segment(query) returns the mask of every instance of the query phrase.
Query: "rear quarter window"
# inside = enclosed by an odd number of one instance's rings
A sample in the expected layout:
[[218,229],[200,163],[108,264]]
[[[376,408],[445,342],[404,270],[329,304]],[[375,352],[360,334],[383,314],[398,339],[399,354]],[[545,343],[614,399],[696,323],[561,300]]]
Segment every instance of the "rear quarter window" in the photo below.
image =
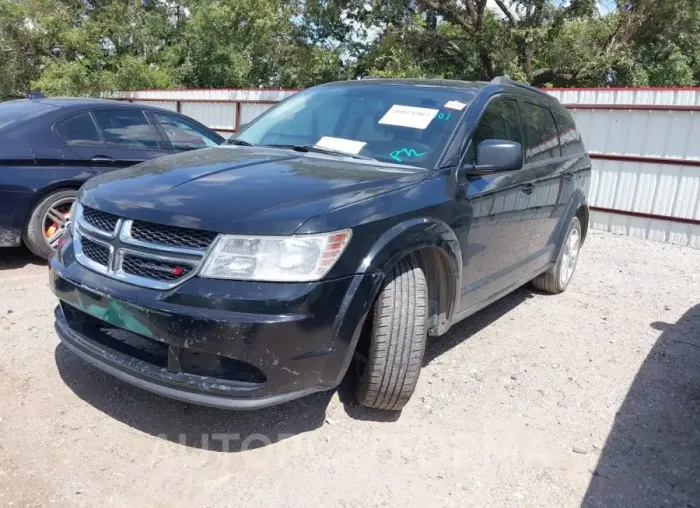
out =
[[554,111],[554,116],[557,124],[558,130],[562,153],[563,156],[585,153],[585,151],[580,133],[577,129],[574,121],[569,114],[558,111]]

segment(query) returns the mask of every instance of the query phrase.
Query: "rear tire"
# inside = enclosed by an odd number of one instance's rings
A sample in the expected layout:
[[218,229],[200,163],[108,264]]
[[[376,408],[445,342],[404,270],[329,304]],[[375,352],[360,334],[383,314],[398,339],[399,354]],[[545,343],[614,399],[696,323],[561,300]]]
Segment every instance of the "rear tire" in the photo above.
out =
[[573,276],[577,262],[583,237],[580,222],[578,217],[573,217],[560,251],[557,263],[553,269],[540,275],[531,281],[532,285],[537,289],[552,294],[558,294],[564,292],[568,286]]
[[375,304],[367,363],[358,386],[356,397],[359,404],[366,407],[387,410],[400,411],[409,400],[415,389],[422,365],[427,337],[426,327],[427,311],[427,286],[425,276],[415,257],[411,256],[400,261],[392,270]]
[[[65,214],[65,209],[69,209],[77,195],[77,191],[70,189],[63,189],[52,193],[44,197],[35,207],[32,211],[23,236],[24,242],[31,252],[42,259],[47,259],[54,249],[48,243],[47,214],[51,210]],[[55,234],[60,235],[62,226],[57,219],[56,222]]]

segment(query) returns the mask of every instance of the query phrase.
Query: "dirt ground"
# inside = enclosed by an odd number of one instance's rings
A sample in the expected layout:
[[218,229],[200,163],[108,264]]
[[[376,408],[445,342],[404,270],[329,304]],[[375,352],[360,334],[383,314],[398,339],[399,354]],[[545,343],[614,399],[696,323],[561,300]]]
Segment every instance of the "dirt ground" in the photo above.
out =
[[522,289],[456,326],[447,336],[430,342],[416,395],[398,418],[356,407],[348,401],[346,390],[313,396],[275,408],[242,414],[186,405],[133,388],[89,366],[62,347],[54,334],[52,312],[56,301],[47,288],[47,269],[19,250],[0,253],[0,506],[100,506],[159,507],[200,506],[331,507],[423,506],[634,507],[659,506],[700,507],[700,251],[594,232],[586,243],[572,285],[564,295],[549,296]]

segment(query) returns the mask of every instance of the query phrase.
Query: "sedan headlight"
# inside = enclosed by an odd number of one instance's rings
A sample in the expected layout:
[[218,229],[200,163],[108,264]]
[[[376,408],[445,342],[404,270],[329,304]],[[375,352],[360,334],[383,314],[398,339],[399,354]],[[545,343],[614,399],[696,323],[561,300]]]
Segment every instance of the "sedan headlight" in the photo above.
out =
[[209,278],[283,282],[300,281],[315,281],[324,277],[337,261],[351,238],[351,230],[343,230],[330,233],[281,237],[271,236],[254,236],[222,235],[216,241],[208,255],[200,271],[199,276]]

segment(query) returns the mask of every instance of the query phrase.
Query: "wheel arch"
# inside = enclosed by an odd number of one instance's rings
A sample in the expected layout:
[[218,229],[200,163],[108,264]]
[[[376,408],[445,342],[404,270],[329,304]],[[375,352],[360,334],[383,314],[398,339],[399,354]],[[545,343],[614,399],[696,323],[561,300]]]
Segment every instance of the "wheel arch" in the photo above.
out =
[[582,234],[582,241],[584,241],[587,234],[590,217],[589,219],[590,212],[585,194],[578,188],[569,200],[562,220],[558,229],[555,234],[556,244],[555,254],[558,256],[561,249],[571,221],[574,217],[578,217],[581,222]]
[[590,222],[590,211],[588,205],[584,203],[581,203],[576,211],[575,216],[579,219],[581,226],[581,232],[582,236],[581,243],[585,242]]
[[429,309],[427,330],[429,335],[438,336],[443,334],[448,330],[459,300],[459,286],[462,276],[462,256],[459,242],[453,230],[445,223],[439,219],[422,217],[408,220],[396,225],[379,238],[363,261],[359,273],[382,271],[385,277],[399,261],[411,255],[415,256],[426,277],[428,288]]
[[22,228],[25,232],[28,223],[31,219],[32,214],[39,203],[41,203],[45,198],[54,193],[67,190],[73,190],[78,192],[84,181],[63,181],[61,182],[56,182],[41,188],[35,192],[24,218]]

